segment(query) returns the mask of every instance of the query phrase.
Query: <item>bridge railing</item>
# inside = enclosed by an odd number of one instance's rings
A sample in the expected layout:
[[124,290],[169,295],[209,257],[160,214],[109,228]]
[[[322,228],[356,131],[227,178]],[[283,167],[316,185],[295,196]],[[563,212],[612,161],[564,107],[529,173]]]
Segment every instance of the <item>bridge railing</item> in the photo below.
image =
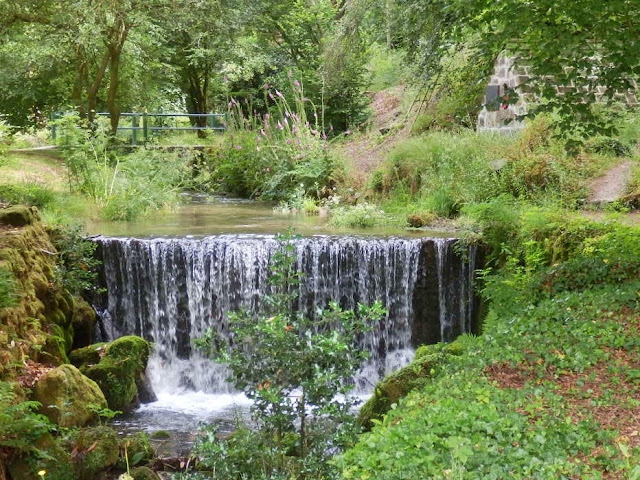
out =
[[[123,131],[131,131],[131,145],[137,145],[140,140],[147,142],[151,136],[157,132],[170,131],[226,131],[226,114],[212,113],[152,113],[144,112],[140,113],[132,112],[120,113],[120,118],[125,120],[124,126],[122,123],[118,126],[118,132]],[[206,126],[197,126],[193,125],[185,126],[170,126],[156,120],[165,118],[207,118]],[[52,139],[55,140],[59,132],[55,120],[61,118],[65,113],[61,112],[52,113],[51,132]],[[111,115],[106,112],[97,112],[97,116],[108,117]],[[152,119],[156,119],[155,123]]]

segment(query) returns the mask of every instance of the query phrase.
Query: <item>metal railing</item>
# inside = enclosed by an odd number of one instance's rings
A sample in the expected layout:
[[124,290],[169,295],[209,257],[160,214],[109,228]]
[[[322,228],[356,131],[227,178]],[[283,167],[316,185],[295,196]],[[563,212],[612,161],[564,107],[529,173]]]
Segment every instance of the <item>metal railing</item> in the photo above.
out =
[[[130,119],[129,125],[125,125],[119,124],[117,131],[131,131],[131,145],[137,145],[139,141],[139,135],[142,135],[142,141],[146,143],[153,134],[157,132],[168,131],[226,131],[226,114],[212,113],[207,114],[195,113],[146,113],[148,112],[136,113],[120,113],[121,119]],[[207,126],[177,126],[159,125],[151,119],[160,119],[169,117],[174,118],[206,118]],[[55,140],[58,134],[58,129],[55,120],[61,118],[64,113],[60,112],[52,113],[51,121],[51,137]],[[97,116],[109,117],[111,115],[106,112],[97,112]]]

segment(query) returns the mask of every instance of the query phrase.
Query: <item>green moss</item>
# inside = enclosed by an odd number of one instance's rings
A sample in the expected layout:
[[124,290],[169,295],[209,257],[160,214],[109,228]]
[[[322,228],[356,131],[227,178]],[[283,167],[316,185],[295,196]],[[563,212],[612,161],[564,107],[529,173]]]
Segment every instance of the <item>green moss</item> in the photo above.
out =
[[141,337],[133,336],[125,336],[117,339],[109,344],[107,348],[105,358],[109,358],[121,362],[126,362],[128,366],[136,374],[143,373],[146,367],[150,351],[150,346],[148,342]]
[[95,381],[104,394],[109,408],[113,410],[118,410],[123,412],[127,412],[131,410],[137,394],[137,390],[135,379],[127,361],[122,361],[118,362],[108,357],[104,357],[97,365],[90,366],[85,370],[85,374],[91,379]]
[[[0,344],[9,345],[13,341],[16,346],[0,350],[0,378],[12,378],[20,373],[20,366],[28,358],[48,364],[57,365],[67,360],[66,355],[72,343],[73,331],[71,324],[73,303],[70,296],[57,286],[55,273],[56,265],[56,252],[49,237],[38,221],[30,225],[17,229],[0,229],[0,265],[11,273],[18,296],[16,304],[9,308],[0,309]],[[55,325],[62,326],[62,330],[56,329]],[[48,339],[51,334],[57,338]]]
[[101,356],[105,350],[106,342],[101,342],[89,346],[73,350],[69,353],[70,362],[81,370],[85,370],[88,366],[97,364],[100,362]]
[[45,470],[47,480],[76,480],[78,479],[72,467],[69,454],[52,435],[47,433],[39,438],[35,443],[36,451],[8,465],[8,470],[11,478],[16,479],[38,479],[37,471]]
[[78,297],[74,299],[73,306],[72,323],[74,330],[74,346],[82,347],[93,343],[96,320],[96,314],[94,310],[84,299]]
[[19,205],[2,209],[0,209],[0,224],[8,225],[16,227],[21,227],[34,224],[33,223],[40,218],[38,217],[37,209]]
[[462,349],[454,342],[450,344],[425,345],[418,348],[413,361],[405,367],[387,376],[377,384],[371,397],[360,409],[358,419],[359,423],[367,430],[371,429],[375,420],[381,420],[385,413],[389,411],[391,407],[413,390],[428,382],[430,378],[434,376],[438,368],[446,359],[448,355],[455,355]]
[[150,350],[150,345],[146,340],[135,336],[124,336],[106,345],[104,355],[98,364],[86,367],[85,374],[99,385],[103,392],[111,409],[126,412],[130,411],[136,402],[138,393],[137,382],[142,376],[146,368]]
[[62,365],[44,374],[35,385],[32,394],[32,399],[41,403],[40,413],[44,414],[53,422],[63,427],[78,427],[83,426],[97,418],[95,413],[88,408],[89,405],[95,405],[103,408],[107,406],[105,398],[97,384],[86,377],[75,367],[71,365]]
[[131,475],[134,480],[160,480],[160,477],[153,471],[150,468],[142,466],[144,467],[138,467],[131,470]]
[[171,438],[171,434],[168,432],[164,430],[159,430],[157,431],[152,433],[151,436],[152,439],[159,439],[157,440],[163,439],[167,439]]
[[[83,370],[86,375],[97,383],[103,392],[110,408],[124,412],[129,412],[137,402],[138,389],[137,383],[142,377],[146,368],[150,350],[150,345],[146,340],[135,336],[124,336],[110,343],[104,348],[104,354],[96,365],[87,365]],[[92,356],[90,350],[81,349],[76,358],[82,362],[81,356]]]
[[116,464],[119,454],[117,433],[111,428],[104,426],[98,426],[90,428],[79,430],[71,434],[67,439],[70,449],[78,454],[73,456],[74,468],[77,477],[81,480],[92,480],[99,478],[99,474]]

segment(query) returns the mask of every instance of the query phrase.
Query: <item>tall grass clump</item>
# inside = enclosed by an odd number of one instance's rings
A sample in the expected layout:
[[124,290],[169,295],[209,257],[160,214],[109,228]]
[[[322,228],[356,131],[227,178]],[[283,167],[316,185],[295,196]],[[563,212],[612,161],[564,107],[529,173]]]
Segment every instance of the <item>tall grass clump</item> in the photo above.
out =
[[302,188],[307,196],[317,196],[319,192],[329,188],[336,165],[335,161],[328,149],[322,121],[311,101],[305,97],[302,84],[294,80],[293,88],[294,100],[291,104],[281,92],[275,89],[266,90],[266,101],[270,112],[262,115],[254,112],[250,102],[239,102],[232,98],[229,104],[229,117],[228,132],[216,157],[210,164],[212,180],[217,189],[237,196],[270,200],[287,200],[298,189]]
[[541,117],[533,121],[517,136],[502,136],[465,131],[455,133],[435,132],[406,141],[391,152],[385,164],[373,177],[372,187],[384,200],[384,208],[391,213],[411,214],[428,211],[443,217],[455,217],[462,207],[506,195],[538,205],[553,205],[568,208],[579,206],[588,195],[589,180],[617,161],[615,150],[602,149],[598,151],[589,150],[588,145],[575,155],[568,155],[561,141],[554,139],[549,119]]
[[140,149],[128,155],[118,154],[113,147],[113,139],[109,134],[109,126],[100,119],[90,126],[82,125],[77,115],[70,114],[63,117],[59,122],[61,133],[59,144],[67,165],[70,190],[87,196],[96,202],[99,208],[100,216],[108,220],[130,220],[176,202],[178,192],[189,180],[190,172],[188,168],[189,158],[177,154],[148,149]]
[[444,217],[454,216],[463,204],[474,202],[496,194],[496,171],[491,168],[492,152],[498,149],[498,142],[508,142],[509,140],[483,136],[470,132],[466,132],[455,135],[443,132],[437,132],[423,137],[413,138],[405,142],[392,151],[380,175],[376,176],[375,191],[395,199],[387,203],[391,211],[396,210],[398,206],[408,202],[416,202]]

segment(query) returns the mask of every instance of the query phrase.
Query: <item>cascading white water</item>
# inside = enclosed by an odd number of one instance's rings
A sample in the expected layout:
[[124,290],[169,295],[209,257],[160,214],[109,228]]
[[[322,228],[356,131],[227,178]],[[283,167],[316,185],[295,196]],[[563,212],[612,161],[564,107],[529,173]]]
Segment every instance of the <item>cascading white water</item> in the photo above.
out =
[[[154,342],[156,347],[149,371],[152,383],[158,394],[185,391],[229,393],[225,369],[203,357],[190,343],[193,339],[201,336],[207,328],[214,328],[219,336],[229,336],[226,313],[240,308],[258,311],[261,299],[268,291],[269,261],[279,244],[274,237],[249,235],[237,236],[221,235],[202,239],[184,238],[139,239],[96,237],[104,263],[104,279],[107,292],[103,315],[108,337],[113,338],[126,334],[138,334]],[[426,341],[451,340],[458,334],[471,329],[474,308],[473,293],[474,247],[469,249],[467,262],[462,262],[452,249],[456,239],[435,238],[426,239],[317,236],[295,240],[296,266],[303,274],[297,308],[312,316],[332,299],[346,309],[380,300],[388,311],[388,315],[361,339],[361,346],[370,352],[371,357],[359,376],[359,388],[366,390],[382,375],[409,361],[414,344]],[[419,325],[436,316],[438,336],[424,334],[431,326]]]

